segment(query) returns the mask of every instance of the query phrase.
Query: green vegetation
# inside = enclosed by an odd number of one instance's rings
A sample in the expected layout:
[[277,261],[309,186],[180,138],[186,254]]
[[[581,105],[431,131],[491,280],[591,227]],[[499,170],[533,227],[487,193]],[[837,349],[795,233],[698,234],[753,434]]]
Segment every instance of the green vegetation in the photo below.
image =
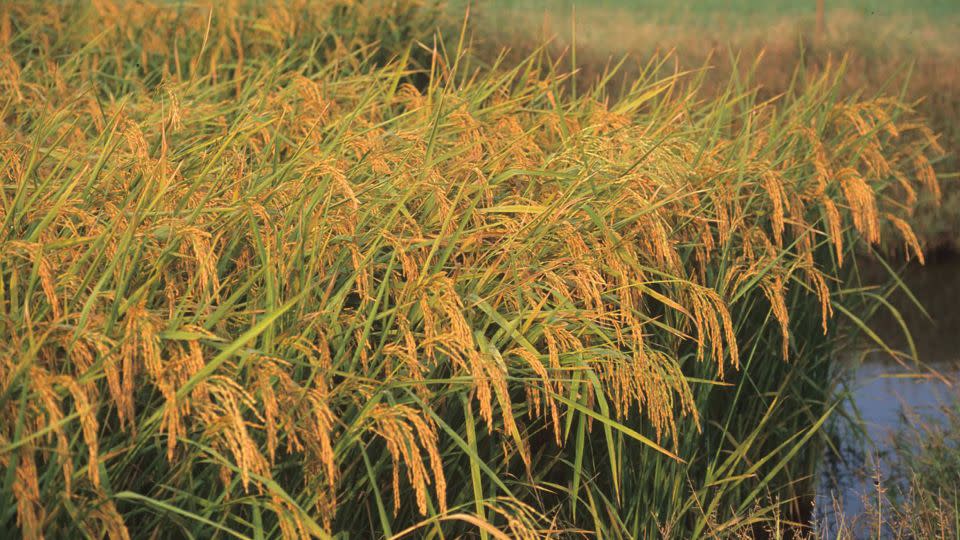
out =
[[854,253],[875,246],[888,231],[922,259],[919,243],[904,220],[919,193],[940,190],[930,161],[939,154],[933,133],[899,99],[840,98],[840,73],[798,74],[783,96],[769,101],[736,76],[719,92],[703,93],[704,74],[666,76],[652,64],[612,99],[603,84],[577,89],[545,52],[487,66],[468,52],[466,34],[432,41],[435,10],[415,2],[324,2],[231,2],[211,8],[183,3],[4,3],[0,8],[2,114],[0,202],[0,528],[26,537],[167,538],[597,537],[601,538],[726,536],[800,525],[807,517],[822,428],[833,409],[829,376],[838,318],[862,326],[861,315],[884,296],[857,284]]
[[942,405],[941,410],[945,415],[945,421],[920,417],[911,418],[910,426],[901,432],[897,438],[894,480],[899,482],[900,488],[886,490],[887,503],[892,507],[888,511],[888,527],[896,532],[899,537],[954,538],[960,535],[960,432],[960,396],[956,396],[953,402]]

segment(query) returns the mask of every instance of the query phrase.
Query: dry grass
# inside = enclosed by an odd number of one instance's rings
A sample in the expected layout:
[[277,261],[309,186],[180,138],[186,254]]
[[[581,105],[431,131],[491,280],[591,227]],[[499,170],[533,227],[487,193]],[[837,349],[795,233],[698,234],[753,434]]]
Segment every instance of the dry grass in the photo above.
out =
[[[613,103],[598,90],[571,97],[561,76],[541,69],[542,55],[492,70],[473,70],[462,50],[432,50],[421,73],[402,47],[392,63],[335,33],[345,16],[367,29],[366,13],[334,1],[204,7],[98,2],[92,7],[5,3],[0,14],[4,57],[0,189],[0,411],[1,526],[25,537],[261,537],[402,536],[421,532],[502,537],[724,534],[762,523],[782,505],[755,508],[766,493],[803,492],[790,464],[830,414],[826,403],[791,392],[815,375],[797,372],[819,355],[835,309],[846,314],[856,294],[836,282],[856,242],[878,243],[883,226],[909,212],[901,194],[938,188],[928,171],[935,140],[896,99],[836,101],[830,75],[808,81],[803,90],[772,103],[732,84],[726,95],[705,102],[677,79],[645,76]],[[720,411],[707,405],[742,395],[756,401]],[[645,507],[635,497],[652,489],[657,501]],[[908,245],[922,257],[908,227],[899,227]]]
[[[957,444],[960,427],[960,399],[955,390],[951,390],[948,401],[939,405],[933,415],[905,409],[902,424],[894,435],[892,451],[879,457],[873,455],[869,460],[872,470],[867,471],[874,488],[861,495],[862,512],[856,515],[845,514],[841,503],[835,499],[828,515],[822,518],[828,537],[846,538],[945,539],[956,538],[960,529],[960,451]],[[879,466],[881,458],[889,464],[882,473]]]

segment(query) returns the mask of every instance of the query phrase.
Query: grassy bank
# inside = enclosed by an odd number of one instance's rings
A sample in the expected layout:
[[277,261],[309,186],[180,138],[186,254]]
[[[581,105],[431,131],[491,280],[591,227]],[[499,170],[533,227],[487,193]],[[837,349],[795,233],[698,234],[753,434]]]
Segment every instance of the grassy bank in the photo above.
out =
[[693,74],[682,80],[647,70],[611,102],[601,86],[575,92],[542,54],[483,68],[457,43],[427,51],[409,38],[430,36],[430,16],[415,3],[389,3],[397,12],[383,19],[375,4],[327,2],[216,5],[7,3],[0,7],[4,89],[0,154],[0,408],[0,528],[27,537],[319,537],[472,536],[481,538],[727,536],[800,521],[807,515],[820,430],[831,412],[829,370],[836,318],[856,319],[873,291],[847,288],[841,278],[857,271],[852,254],[892,231],[922,258],[908,224],[911,196],[939,188],[930,164],[936,145],[927,128],[897,99],[842,99],[836,73],[804,79],[774,102],[734,79],[706,100]]
[[[960,30],[960,12],[953,3],[933,0],[921,2],[827,1],[824,32],[817,34],[814,2],[718,2],[702,1],[687,3],[596,1],[573,3],[565,1],[538,2],[500,0],[473,6],[471,15],[476,32],[477,48],[490,58],[506,46],[521,58],[551,39],[550,49],[558,56],[575,49],[575,55],[566,55],[561,65],[568,69],[575,62],[580,84],[590,86],[602,77],[605,69],[627,57],[610,91],[642,71],[650,59],[671,53],[663,72],[708,68],[703,87],[707,94],[723,92],[732,73],[752,81],[764,96],[771,97],[787,91],[797,69],[816,74],[845,59],[847,68],[838,89],[845,96],[903,95],[940,135],[940,144],[949,152],[936,166],[945,175],[943,199],[925,198],[910,221],[927,250],[960,250],[960,190],[957,175],[960,149],[960,52],[955,37]],[[450,17],[462,16],[464,5],[451,1]]]

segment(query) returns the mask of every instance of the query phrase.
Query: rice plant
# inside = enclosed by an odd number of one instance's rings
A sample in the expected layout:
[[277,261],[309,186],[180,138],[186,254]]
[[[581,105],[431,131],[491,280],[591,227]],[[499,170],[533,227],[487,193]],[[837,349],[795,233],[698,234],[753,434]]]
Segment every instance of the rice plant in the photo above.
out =
[[[0,195],[0,528],[24,537],[199,538],[572,537],[725,536],[804,515],[821,428],[830,415],[829,368],[837,317],[860,321],[867,291],[844,285],[855,248],[879,243],[882,229],[897,230],[915,256],[923,256],[905,219],[919,190],[939,189],[929,162],[938,141],[907,106],[893,99],[840,100],[835,91],[840,71],[797,83],[777,100],[760,101],[748,83],[733,79],[725,93],[708,101],[697,94],[697,73],[662,78],[654,65],[614,102],[601,84],[580,93],[542,51],[518,63],[476,67],[465,34],[433,39],[433,22],[398,33],[392,49],[378,43],[397,16],[370,22],[362,2],[236,2],[208,5],[103,1],[90,5],[7,2],[0,9],[2,110]],[[355,40],[342,40],[343,16],[356,22]],[[423,6],[402,3],[413,18]]]

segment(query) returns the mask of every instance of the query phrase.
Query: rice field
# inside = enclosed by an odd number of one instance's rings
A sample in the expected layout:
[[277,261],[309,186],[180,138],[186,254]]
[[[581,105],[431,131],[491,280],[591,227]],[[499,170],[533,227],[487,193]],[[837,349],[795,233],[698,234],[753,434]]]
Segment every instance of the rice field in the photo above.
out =
[[910,105],[895,97],[839,97],[842,70],[798,74],[786,93],[771,100],[733,76],[721,92],[702,93],[703,73],[664,74],[659,64],[640,71],[614,99],[602,81],[585,89],[543,49],[518,60],[481,61],[471,53],[469,32],[438,23],[438,9],[420,2],[244,1],[209,4],[99,1],[93,3],[14,1],[0,5],[0,160],[0,530],[22,538],[538,538],[731,537],[801,529],[811,510],[813,475],[833,409],[831,357],[849,337],[839,323],[872,336],[867,320],[898,281],[873,286],[860,280],[853,253],[869,251],[890,234],[912,258],[925,256],[907,220],[920,196],[937,197],[941,188],[932,164],[943,152],[936,135]]

